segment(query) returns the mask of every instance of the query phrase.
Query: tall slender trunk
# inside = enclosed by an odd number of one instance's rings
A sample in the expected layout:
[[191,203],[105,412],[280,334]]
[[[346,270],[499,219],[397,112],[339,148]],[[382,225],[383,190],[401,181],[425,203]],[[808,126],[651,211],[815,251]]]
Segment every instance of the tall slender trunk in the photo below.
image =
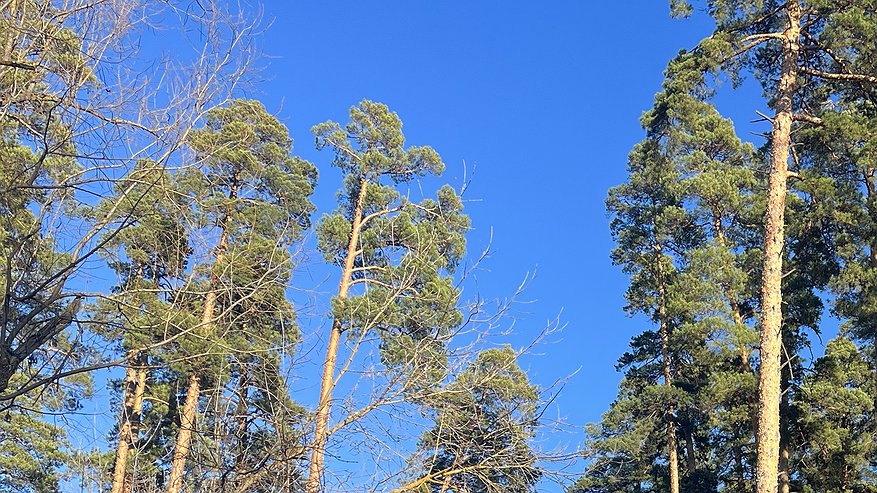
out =
[[781,446],[779,462],[779,482],[778,493],[790,493],[790,473],[789,469],[790,457],[789,445],[787,441],[781,441]]
[[[325,449],[332,392],[334,385],[334,375],[337,356],[342,329],[341,321],[335,317],[332,324],[328,346],[322,374],[320,397],[316,414],[314,438],[308,477],[305,488],[307,493],[319,493],[321,489],[322,477],[324,466]],[[348,296],[358,246],[363,215],[363,205],[368,182],[364,175],[360,182],[360,187],[352,219],[351,232],[337,296],[344,299]]]
[[127,463],[129,452],[137,440],[146,376],[146,369],[144,365],[145,356],[141,353],[129,356],[127,364],[125,380],[123,414],[121,418],[111,489],[111,493],[124,493],[129,482],[127,476]]
[[743,461],[743,455],[741,446],[734,446],[735,461],[737,466],[737,491],[744,491],[745,479],[745,469]]
[[181,421],[172,458],[172,466],[168,481],[167,493],[178,493],[182,486],[182,480],[186,462],[190,448],[192,433],[194,427],[198,401],[200,393],[200,376],[198,372],[194,372],[189,376],[186,397],[181,413]]
[[[877,414],[877,328],[873,328],[874,332],[874,338],[872,341],[872,363],[874,366],[874,382],[872,390],[874,403],[873,412],[871,420],[871,424],[874,442],[877,442],[877,419],[875,419],[875,414]],[[877,466],[877,447],[872,447],[872,455],[870,459],[872,466]]]
[[[141,353],[138,358],[137,377],[132,412],[130,418],[130,424],[131,438],[130,447],[136,450],[140,445],[140,440],[139,433],[142,421],[142,414],[148,368],[148,355],[145,353]],[[133,488],[134,477],[129,476],[125,478],[123,489],[123,493],[130,493]]]
[[[129,483],[127,475],[127,464],[129,452],[137,440],[145,384],[146,372],[145,364],[146,354],[139,351],[129,351],[127,358],[126,365],[125,384],[123,390],[123,407],[119,427],[119,434],[115,459],[111,493],[123,493]],[[144,264],[138,264],[134,272],[128,277],[128,282],[141,280],[144,272]]]
[[[787,350],[783,350],[783,355],[780,360],[782,363],[782,375],[780,378],[780,392],[782,393],[780,397],[780,438],[779,485],[778,493],[789,493],[791,490],[791,485],[792,475],[789,462],[791,446],[791,431],[789,428],[789,421],[791,409],[789,403],[792,384],[792,363],[791,356]],[[784,340],[787,348],[792,346],[788,336]]]
[[[659,294],[658,307],[659,329],[660,333],[664,383],[663,384],[669,393],[672,387],[672,364],[669,343],[669,322],[666,310],[666,289],[664,283],[662,260],[662,250],[659,243],[656,247],[657,254],[656,267]],[[671,401],[667,404],[666,413],[668,458],[670,493],[679,493],[679,465],[677,435],[675,416],[675,403]]]
[[[863,171],[863,180],[865,184],[867,193],[866,200],[867,213],[871,217],[877,217],[877,211],[874,210],[874,202],[877,197],[877,186],[874,174],[877,170],[876,168],[866,167]],[[877,327],[871,326],[871,340],[872,348],[871,361],[873,372],[873,386],[872,390],[873,408],[877,412]],[[872,271],[877,270],[877,240],[872,236],[868,244],[869,252],[869,266]],[[871,430],[877,440],[877,420],[871,419]],[[877,464],[877,448],[871,458],[871,464]],[[876,293],[871,293],[873,297]]]
[[[172,458],[172,465],[168,480],[167,493],[178,493],[182,486],[182,481],[190,446],[201,388],[200,383],[201,375],[199,370],[195,369],[189,377],[186,397],[181,414],[181,421]],[[218,275],[214,272],[211,277],[203,308],[200,328],[203,334],[210,334],[213,326],[218,293]],[[216,250],[214,266],[220,264],[224,258],[228,246],[229,236],[229,213],[222,219],[220,238]],[[236,195],[236,186],[232,186],[229,195],[229,199],[234,199]]]
[[787,25],[782,37],[782,50],[781,73],[775,100],[776,109],[773,124],[767,206],[764,222],[764,254],[761,287],[762,313],[762,331],[760,344],[759,411],[757,443],[756,493],[776,493],[778,484],[778,470],[780,430],[779,418],[780,396],[782,309],[782,278],[784,234],[784,212],[787,192],[788,164],[793,116],[793,99],[796,89],[798,69],[800,26],[802,12],[799,0],[791,0],[786,4]]

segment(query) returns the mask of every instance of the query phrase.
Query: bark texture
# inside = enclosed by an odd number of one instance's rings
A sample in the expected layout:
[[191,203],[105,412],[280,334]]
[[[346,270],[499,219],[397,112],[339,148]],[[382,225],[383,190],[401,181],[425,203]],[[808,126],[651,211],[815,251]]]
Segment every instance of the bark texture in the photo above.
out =
[[146,368],[142,365],[145,363],[143,354],[129,359],[125,380],[123,414],[120,424],[118,441],[111,489],[111,493],[123,493],[129,490],[130,481],[127,475],[127,463],[130,450],[136,444],[139,428],[140,415],[142,411],[142,407],[146,376]]
[[780,81],[777,88],[772,136],[767,205],[764,223],[764,254],[761,287],[762,313],[762,330],[760,342],[761,369],[759,379],[759,389],[756,479],[756,493],[776,493],[778,486],[778,473],[780,442],[781,361],[782,301],[781,285],[783,276],[784,214],[787,191],[788,163],[793,117],[793,99],[797,86],[801,7],[799,0],[792,0],[786,6],[787,24],[782,36],[783,44]]

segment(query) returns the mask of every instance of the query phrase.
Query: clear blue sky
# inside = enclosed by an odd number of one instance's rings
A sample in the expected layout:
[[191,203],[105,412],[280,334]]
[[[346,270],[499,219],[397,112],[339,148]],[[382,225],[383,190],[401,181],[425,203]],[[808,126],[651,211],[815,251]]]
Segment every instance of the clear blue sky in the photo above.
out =
[[437,148],[447,165],[446,180],[459,186],[464,160],[475,174],[466,205],[475,229],[469,238],[472,254],[486,246],[492,228],[494,254],[477,277],[480,294],[489,298],[510,294],[528,271],[538,273],[524,297],[536,301],[522,308],[516,343],[525,343],[561,311],[567,328],[523,362],[536,382],[544,386],[580,368],[557,401],[561,415],[577,426],[597,419],[613,399],[619,377],[613,366],[632,335],[644,329],[645,320],[627,318],[622,310],[626,278],[609,261],[611,242],[603,201],[609,188],[624,181],[627,152],[643,136],[638,117],[651,105],[667,61],[681,49],[692,47],[712,30],[706,19],[672,20],[665,1],[561,2],[505,1],[444,2],[368,0],[327,2],[267,1],[264,14],[273,24],[260,43],[267,57],[259,97],[285,121],[296,141],[296,152],[316,163],[322,172],[316,200],[322,210],[332,209],[338,176],[329,166],[330,154],[315,152],[309,128],[328,117],[344,123],[348,107],[364,98],[385,102],[402,117],[409,143]]

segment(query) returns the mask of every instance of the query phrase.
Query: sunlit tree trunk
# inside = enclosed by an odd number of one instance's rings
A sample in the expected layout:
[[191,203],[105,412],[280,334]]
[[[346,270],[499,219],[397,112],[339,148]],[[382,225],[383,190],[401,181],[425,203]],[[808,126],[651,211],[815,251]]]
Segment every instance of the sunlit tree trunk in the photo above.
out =
[[[136,368],[137,376],[132,412],[130,418],[130,422],[131,438],[130,447],[136,450],[140,445],[139,432],[141,423],[148,371],[147,367],[148,363],[148,357],[145,353],[141,353],[139,359],[139,366]],[[131,493],[135,477],[129,476],[124,479],[123,490],[124,493]]]
[[136,442],[142,408],[146,376],[145,355],[139,354],[129,358],[125,379],[123,413],[119,428],[119,434],[111,489],[111,493],[124,493],[130,483],[127,476],[127,463],[130,450]]
[[782,330],[782,292],[781,287],[783,275],[784,213],[787,191],[788,165],[793,117],[793,101],[798,73],[799,42],[802,11],[799,0],[793,0],[786,4],[787,25],[782,37],[783,46],[780,78],[776,93],[771,148],[767,204],[764,223],[764,254],[761,287],[762,313],[762,331],[760,343],[760,354],[761,364],[759,384],[756,484],[756,493],[776,493],[778,485],[778,468],[780,443],[780,393]]
[[[321,382],[320,398],[316,414],[315,429],[308,479],[306,485],[306,493],[319,493],[321,489],[321,483],[324,466],[325,448],[327,437],[328,420],[330,411],[336,361],[342,330],[341,321],[335,318],[332,325]],[[338,291],[338,298],[346,298],[348,294],[356,256],[363,214],[363,203],[365,199],[367,180],[363,175],[360,182],[359,192],[354,210],[350,237]]]
[[[167,493],[178,493],[182,486],[182,481],[186,462],[188,457],[201,389],[200,385],[201,373],[196,370],[189,376],[186,397],[181,414],[181,421],[172,458],[172,465],[168,481]],[[219,279],[215,272],[211,277],[209,289],[206,295],[202,315],[200,328],[206,335],[211,332],[214,321],[217,300]],[[216,251],[215,264],[221,264],[228,246],[229,234],[227,223],[228,216],[223,219],[222,229]],[[237,193],[233,186],[228,197],[233,199]]]

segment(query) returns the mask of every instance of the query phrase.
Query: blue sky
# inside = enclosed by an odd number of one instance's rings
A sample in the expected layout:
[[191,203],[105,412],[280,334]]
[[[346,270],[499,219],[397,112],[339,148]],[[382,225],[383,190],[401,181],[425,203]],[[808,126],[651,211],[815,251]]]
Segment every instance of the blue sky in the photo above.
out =
[[638,119],[660,88],[665,63],[683,48],[692,47],[712,29],[706,19],[672,20],[665,2],[526,2],[514,1],[442,2],[398,1],[266,2],[264,16],[274,22],[260,42],[266,56],[258,97],[287,124],[296,142],[295,152],[316,163],[322,173],[315,200],[322,210],[332,209],[339,176],[329,167],[330,153],[316,153],[309,130],[312,125],[329,118],[345,122],[348,107],[364,98],[386,103],[402,117],[409,143],[437,148],[448,167],[444,179],[459,187],[465,163],[473,179],[466,206],[475,227],[469,239],[472,254],[485,247],[493,231],[493,254],[478,274],[478,290],[483,297],[502,297],[511,293],[528,272],[537,272],[523,298],[535,301],[520,308],[514,343],[524,344],[560,313],[566,328],[523,361],[534,381],[544,386],[579,369],[556,402],[562,416],[575,425],[597,420],[614,397],[618,378],[613,365],[632,335],[643,329],[644,320],[627,318],[622,310],[626,278],[608,260],[612,244],[603,202],[608,188],[624,181],[627,152],[643,136]]
[[[477,273],[477,283],[468,284],[466,295],[490,298],[509,296],[528,273],[536,274],[522,298],[533,301],[518,308],[515,336],[501,341],[524,345],[559,314],[565,328],[521,361],[535,383],[545,386],[575,372],[548,414],[563,417],[578,430],[586,423],[596,421],[614,398],[619,377],[613,365],[631,337],[650,323],[642,318],[628,318],[623,311],[626,277],[608,260],[612,245],[603,201],[609,188],[625,181],[627,152],[643,136],[638,117],[651,106],[667,62],[683,48],[691,48],[713,28],[704,14],[685,20],[670,19],[667,1],[468,1],[372,0],[320,2],[265,0],[263,16],[271,25],[260,38],[259,83],[242,96],[258,98],[283,120],[296,142],[295,152],[318,165],[321,175],[315,198],[320,212],[333,210],[340,177],[330,166],[331,153],[315,151],[310,127],[329,118],[344,123],[350,106],[365,98],[386,103],[402,117],[409,144],[434,146],[448,166],[442,181],[461,186],[465,168],[471,181],[466,206],[475,228],[469,237],[470,254],[477,255],[493,237],[492,255]],[[734,119],[743,138],[765,127],[749,123],[766,104],[752,83],[734,92],[728,83],[718,101],[721,112]],[[296,275],[296,283],[304,290],[330,294],[338,281],[315,254]],[[307,404],[316,396],[322,350],[317,343],[302,349],[314,355],[299,376],[296,398]],[[302,320],[305,335],[326,332],[318,308]],[[555,439],[573,448],[580,444],[580,432]],[[427,181],[426,190],[439,182]]]

